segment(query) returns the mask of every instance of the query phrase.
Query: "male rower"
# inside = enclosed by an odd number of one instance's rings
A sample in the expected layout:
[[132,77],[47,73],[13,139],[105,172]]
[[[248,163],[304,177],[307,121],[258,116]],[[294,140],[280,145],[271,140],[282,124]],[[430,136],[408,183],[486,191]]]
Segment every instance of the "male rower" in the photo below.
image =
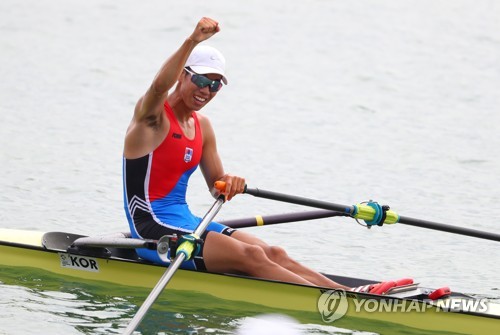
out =
[[[124,146],[123,171],[125,209],[133,238],[157,239],[165,235],[182,235],[192,233],[202,219],[191,213],[186,202],[186,190],[189,178],[199,165],[211,193],[217,197],[218,191],[212,186],[218,180],[226,182],[226,189],[223,193],[228,201],[244,191],[245,182],[244,178],[225,173],[217,150],[215,134],[208,118],[199,111],[209,103],[228,82],[225,73],[225,59],[219,51],[209,46],[199,44],[221,31],[217,21],[205,17],[200,20],[192,33],[163,65],[144,95],[137,102],[133,117],[126,133]],[[251,276],[294,283],[334,288],[352,289],[339,284],[291,259],[282,248],[269,245],[256,237],[212,221],[202,237],[204,242],[198,255],[183,264],[183,268],[203,270],[222,273],[243,273]],[[154,250],[138,249],[139,256],[154,263],[163,263]]]

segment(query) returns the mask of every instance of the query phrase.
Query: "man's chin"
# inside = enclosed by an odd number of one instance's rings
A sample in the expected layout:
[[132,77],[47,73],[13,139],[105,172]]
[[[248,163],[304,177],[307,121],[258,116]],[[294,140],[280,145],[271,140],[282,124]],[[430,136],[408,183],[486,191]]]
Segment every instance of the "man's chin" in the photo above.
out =
[[196,111],[198,111],[202,109],[204,107],[205,107],[208,102],[209,101],[202,103],[196,103],[196,102],[192,104],[191,108]]

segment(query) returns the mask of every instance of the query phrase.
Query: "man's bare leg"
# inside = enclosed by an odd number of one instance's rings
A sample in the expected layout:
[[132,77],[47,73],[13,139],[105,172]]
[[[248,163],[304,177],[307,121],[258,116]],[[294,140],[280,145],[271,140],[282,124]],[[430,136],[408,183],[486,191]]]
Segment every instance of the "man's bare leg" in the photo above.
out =
[[252,245],[222,234],[211,232],[206,237],[203,249],[203,257],[208,271],[222,273],[244,273],[255,277],[307,285],[314,285],[313,283],[274,262],[268,257],[260,246]]
[[250,234],[238,230],[231,235],[231,237],[243,242],[254,245],[260,246],[271,260],[317,286],[346,289],[344,290],[351,290],[351,288],[340,284],[309,268],[290,258],[284,249],[280,247],[270,246],[260,239]]

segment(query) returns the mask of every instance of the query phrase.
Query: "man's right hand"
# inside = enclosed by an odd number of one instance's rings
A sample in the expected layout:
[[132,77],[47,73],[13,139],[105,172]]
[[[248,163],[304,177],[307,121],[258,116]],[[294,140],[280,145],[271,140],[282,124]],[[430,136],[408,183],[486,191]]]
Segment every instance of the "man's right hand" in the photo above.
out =
[[198,23],[195,29],[189,38],[195,42],[199,43],[210,38],[215,34],[220,31],[220,27],[218,26],[218,22],[210,18],[203,17]]
[[225,174],[220,180],[224,182],[225,184],[225,189],[226,190],[222,191],[219,190],[220,193],[225,195],[226,196],[226,200],[229,201],[237,194],[241,194],[244,192],[246,183],[245,179],[241,177],[228,174]]

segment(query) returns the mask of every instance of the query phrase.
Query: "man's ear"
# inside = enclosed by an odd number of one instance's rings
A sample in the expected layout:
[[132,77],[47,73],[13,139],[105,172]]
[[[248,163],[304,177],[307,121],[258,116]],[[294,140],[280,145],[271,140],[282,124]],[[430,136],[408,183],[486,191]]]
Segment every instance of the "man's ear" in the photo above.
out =
[[186,71],[182,70],[178,78],[178,81],[181,82],[182,82],[183,78],[185,77]]
[[188,74],[188,72],[187,71],[183,69],[180,74],[178,80],[180,82],[182,82]]

